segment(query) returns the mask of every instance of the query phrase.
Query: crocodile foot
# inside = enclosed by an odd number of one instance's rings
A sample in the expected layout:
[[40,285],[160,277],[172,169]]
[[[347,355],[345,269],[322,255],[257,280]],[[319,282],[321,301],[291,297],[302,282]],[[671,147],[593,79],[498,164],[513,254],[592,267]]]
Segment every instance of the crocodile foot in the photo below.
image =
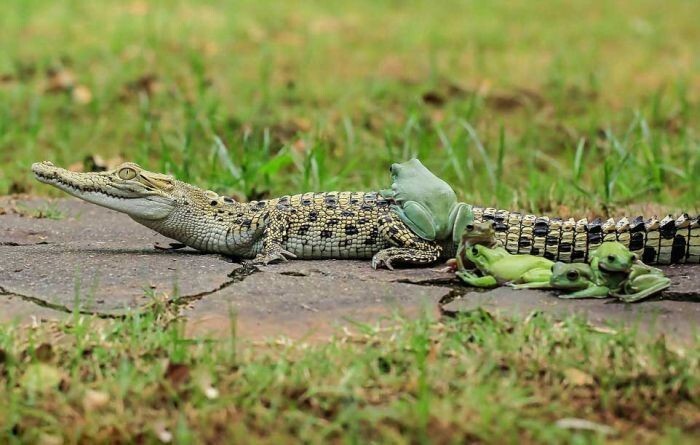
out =
[[385,267],[390,270],[394,270],[394,265],[398,264],[403,265],[411,265],[415,266],[429,264],[435,262],[439,256],[440,250],[429,245],[428,248],[421,249],[415,248],[407,248],[391,247],[380,251],[373,256],[371,264],[374,269]]
[[280,262],[287,262],[289,258],[294,259],[298,257],[296,255],[286,250],[279,248],[281,249],[271,252],[258,254],[253,260],[252,263],[258,265],[267,265],[271,263]]

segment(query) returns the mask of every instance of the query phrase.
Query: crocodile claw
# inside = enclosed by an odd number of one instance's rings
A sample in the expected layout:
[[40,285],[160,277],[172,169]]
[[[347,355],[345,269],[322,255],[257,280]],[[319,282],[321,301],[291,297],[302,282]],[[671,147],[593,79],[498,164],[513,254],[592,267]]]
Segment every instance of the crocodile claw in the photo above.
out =
[[262,253],[257,255],[253,261],[253,264],[261,264],[266,266],[271,263],[280,262],[287,262],[289,258],[294,259],[298,257],[295,254],[284,249],[280,249],[273,252],[267,253],[266,254]]
[[388,269],[393,271],[394,269],[391,263],[392,260],[390,256],[386,255],[382,255],[382,251],[373,256],[371,263],[372,268],[376,270],[382,267],[386,267]]

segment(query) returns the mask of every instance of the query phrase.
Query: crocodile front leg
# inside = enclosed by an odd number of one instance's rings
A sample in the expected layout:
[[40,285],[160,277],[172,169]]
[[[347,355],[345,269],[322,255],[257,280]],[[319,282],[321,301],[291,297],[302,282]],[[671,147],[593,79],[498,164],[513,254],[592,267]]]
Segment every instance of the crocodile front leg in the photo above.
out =
[[290,258],[294,259],[298,257],[293,253],[286,250],[282,247],[289,225],[289,213],[277,210],[270,210],[267,217],[267,223],[263,232],[262,251],[254,258],[253,263],[266,265],[273,262],[286,261]]
[[442,249],[437,243],[424,240],[414,233],[401,221],[396,217],[390,214],[380,218],[379,223],[379,234],[396,247],[390,247],[382,250],[375,254],[372,259],[372,267],[376,269],[383,266],[391,270],[395,264],[412,265],[422,265],[429,264],[436,261],[440,256]]

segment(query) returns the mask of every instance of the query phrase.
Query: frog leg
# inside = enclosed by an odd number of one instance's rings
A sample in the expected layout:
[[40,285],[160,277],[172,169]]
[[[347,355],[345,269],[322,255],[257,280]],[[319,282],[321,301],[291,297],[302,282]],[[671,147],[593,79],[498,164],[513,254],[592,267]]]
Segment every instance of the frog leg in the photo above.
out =
[[448,222],[448,227],[452,228],[452,232],[453,240],[456,244],[460,243],[462,235],[467,225],[473,223],[474,219],[472,210],[472,206],[465,203],[457,203],[453,208],[450,214]]
[[532,282],[517,284],[510,284],[510,286],[514,289],[550,289],[552,288],[551,284],[547,281],[548,282]]
[[519,280],[522,283],[516,284],[512,284],[511,287],[515,289],[547,289],[552,287],[550,283],[551,274],[551,269],[544,269],[540,268],[538,269],[534,269],[526,272],[521,276]]
[[480,287],[484,288],[493,287],[497,286],[497,280],[492,276],[484,276],[480,277],[473,273],[468,271],[459,271],[455,273],[458,277],[468,284],[475,287]]
[[430,241],[435,241],[437,229],[430,211],[429,211],[421,204],[415,201],[407,201],[402,206],[392,205],[391,208],[399,217],[415,234],[424,239]]
[[591,298],[607,298],[610,291],[608,287],[598,285],[594,285],[582,290],[567,294],[562,294],[558,295],[559,298],[566,299]]
[[611,295],[625,302],[630,303],[641,300],[670,287],[671,281],[667,278],[662,276],[660,277],[656,275],[649,275],[649,279],[643,279],[647,276],[639,277],[632,286],[624,286],[623,290],[626,292],[630,287],[635,288],[644,287],[643,289],[635,293],[624,293],[612,292]]

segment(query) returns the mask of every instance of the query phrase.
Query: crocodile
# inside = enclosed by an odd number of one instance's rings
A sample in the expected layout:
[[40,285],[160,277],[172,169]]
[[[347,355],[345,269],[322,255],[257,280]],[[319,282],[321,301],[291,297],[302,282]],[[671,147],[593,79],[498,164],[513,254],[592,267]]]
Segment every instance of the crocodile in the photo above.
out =
[[[371,259],[372,268],[391,268],[395,265],[426,265],[455,256],[456,246],[452,239],[428,241],[415,234],[390,208],[397,203],[377,192],[312,192],[244,203],[180,181],[169,175],[147,171],[134,163],[128,162],[106,172],[71,172],[46,161],[33,164],[32,171],[38,180],[86,201],[127,214],[136,222],[195,249],[264,264],[291,259]],[[553,261],[582,262],[604,241],[617,240],[649,264],[684,263],[700,263],[700,221],[685,214],[676,219],[668,216],[660,221],[656,218],[609,221],[565,220],[472,206],[474,221],[493,221],[496,239],[509,252],[542,256]]]

